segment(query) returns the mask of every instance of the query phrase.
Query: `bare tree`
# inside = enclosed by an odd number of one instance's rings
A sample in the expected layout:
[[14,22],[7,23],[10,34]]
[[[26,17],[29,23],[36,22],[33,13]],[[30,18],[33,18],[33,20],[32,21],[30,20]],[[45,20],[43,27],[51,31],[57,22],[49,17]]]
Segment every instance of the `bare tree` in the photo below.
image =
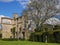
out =
[[[29,0],[32,1],[28,4],[27,8],[28,12],[28,16],[31,16],[31,18],[35,23],[37,28],[38,27],[42,27],[45,21],[50,18],[54,16],[59,13],[60,13],[60,9],[56,7],[58,6],[56,5],[59,5],[59,0]],[[47,39],[47,36],[46,37]],[[46,42],[47,42],[47,41],[46,40]]]

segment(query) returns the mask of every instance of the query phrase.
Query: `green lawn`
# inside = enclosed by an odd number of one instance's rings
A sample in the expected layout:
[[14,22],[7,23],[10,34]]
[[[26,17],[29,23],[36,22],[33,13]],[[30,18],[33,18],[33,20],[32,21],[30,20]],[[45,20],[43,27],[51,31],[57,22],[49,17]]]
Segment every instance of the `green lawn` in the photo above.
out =
[[25,41],[1,41],[0,39],[0,45],[60,45],[60,44],[54,43],[45,43],[37,42]]

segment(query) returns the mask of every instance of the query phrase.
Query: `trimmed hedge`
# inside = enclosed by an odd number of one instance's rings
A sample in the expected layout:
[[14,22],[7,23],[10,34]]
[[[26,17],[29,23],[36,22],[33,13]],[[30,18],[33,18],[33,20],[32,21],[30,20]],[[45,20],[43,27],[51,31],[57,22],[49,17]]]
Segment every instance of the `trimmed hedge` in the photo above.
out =
[[18,39],[9,38],[5,38],[0,40],[7,41],[17,41]]
[[37,35],[33,33],[31,35],[29,40],[31,41],[44,42],[45,42],[46,38],[45,37],[47,34],[47,41],[50,43],[60,43],[60,32],[55,32],[51,34],[50,35],[47,31],[46,33],[44,33],[41,35],[37,34]]
[[[17,41],[19,40],[15,38],[3,38],[5,39],[0,39],[0,40],[7,41]],[[21,40],[22,41],[26,39],[18,39]]]

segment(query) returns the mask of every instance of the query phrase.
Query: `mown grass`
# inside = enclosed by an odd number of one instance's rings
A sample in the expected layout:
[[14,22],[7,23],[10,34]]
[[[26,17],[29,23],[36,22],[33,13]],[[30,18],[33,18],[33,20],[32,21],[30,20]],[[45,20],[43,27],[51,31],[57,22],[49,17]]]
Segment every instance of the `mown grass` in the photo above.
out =
[[0,45],[60,45],[60,44],[56,43],[47,43],[37,42],[25,41],[4,41],[0,40]]

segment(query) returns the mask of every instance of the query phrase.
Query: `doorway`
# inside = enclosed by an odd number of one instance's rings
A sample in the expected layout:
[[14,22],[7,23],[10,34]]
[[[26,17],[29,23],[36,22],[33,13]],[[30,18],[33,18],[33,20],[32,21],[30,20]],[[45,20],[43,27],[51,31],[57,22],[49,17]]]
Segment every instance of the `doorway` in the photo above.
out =
[[25,39],[25,32],[22,32],[23,36],[23,39]]
[[2,34],[0,34],[0,38],[2,38]]

